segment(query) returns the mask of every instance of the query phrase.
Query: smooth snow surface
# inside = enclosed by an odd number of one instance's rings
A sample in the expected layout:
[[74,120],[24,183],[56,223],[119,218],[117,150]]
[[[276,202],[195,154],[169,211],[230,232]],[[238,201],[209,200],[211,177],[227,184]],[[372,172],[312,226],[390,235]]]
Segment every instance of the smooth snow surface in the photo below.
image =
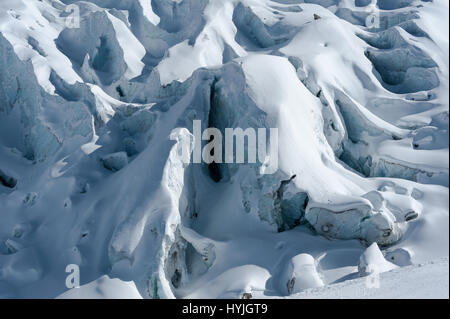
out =
[[354,279],[322,288],[306,290],[298,294],[291,296],[292,298],[311,299],[403,299],[449,299],[449,266],[448,259],[444,259],[433,262],[411,266],[383,273],[379,277],[379,287],[367,288],[367,278]]
[[[391,0],[123,0],[0,0],[0,298],[241,298],[245,292],[261,298],[389,298],[448,297],[449,211],[449,5],[447,0]],[[279,163],[272,175],[267,164],[187,164],[191,154],[179,154],[184,142],[194,151],[193,120],[202,120],[203,129],[214,127],[225,133],[225,128],[278,128],[278,150],[265,145]],[[66,287],[67,265],[79,265],[81,287],[70,290]],[[366,287],[374,275],[380,275],[380,288]]]
[[63,299],[132,299],[142,299],[142,298],[133,282],[124,282],[118,279],[111,279],[107,276],[103,276],[97,280],[66,292],[56,298]]

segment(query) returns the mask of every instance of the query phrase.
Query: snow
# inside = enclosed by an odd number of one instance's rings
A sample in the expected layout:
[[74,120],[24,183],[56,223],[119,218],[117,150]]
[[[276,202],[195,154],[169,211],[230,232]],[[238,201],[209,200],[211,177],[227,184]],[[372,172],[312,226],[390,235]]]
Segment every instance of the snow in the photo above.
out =
[[122,21],[110,14],[108,14],[108,17],[111,21],[115,30],[117,39],[123,51],[124,55],[124,60],[128,67],[127,71],[125,72],[125,76],[127,79],[131,79],[140,75],[145,65],[141,60],[142,60],[145,55],[145,49],[143,46]]
[[146,18],[152,23],[155,25],[159,24],[160,20],[160,17],[154,13],[153,9],[150,2],[145,0],[139,0],[139,2],[143,10],[143,13]]
[[[0,11],[1,31],[3,35],[11,42],[18,57],[22,60],[31,60],[39,84],[48,92],[54,94],[54,87],[49,80],[50,72],[52,69],[63,79],[68,83],[71,84],[82,80],[71,67],[71,61],[57,49],[54,41],[62,29],[61,25],[48,20],[48,16],[56,20],[60,12],[46,3],[40,3],[37,1],[24,1],[4,0],[2,4],[2,11]],[[26,42],[31,38],[35,39],[45,55],[41,54],[32,48],[28,42]]]
[[229,45],[234,52],[241,56],[247,54],[235,41],[236,28],[231,22],[233,11],[233,6],[231,1],[211,1],[205,9],[204,14],[206,19],[206,23],[204,28],[197,38],[194,45],[190,45],[188,39],[182,42],[169,49],[167,57],[161,61],[157,68],[159,72],[162,85],[167,85],[175,80],[184,81],[191,76],[196,69],[203,67],[212,67],[221,65],[223,60],[223,55],[224,45]]
[[[0,9],[0,298],[240,298],[245,294],[263,298],[448,298],[449,206],[449,108],[448,17],[448,0],[375,1],[195,0],[51,0],[1,0]],[[195,143],[193,120],[202,121],[202,130],[214,126],[224,134],[226,128],[278,129],[277,139],[269,139],[266,148],[273,162],[255,163],[187,164],[201,149]],[[81,288],[66,288],[66,265],[80,266]],[[67,24],[68,9],[74,4],[80,8],[80,27]],[[374,12],[380,17],[379,26],[366,25],[367,16]],[[374,282],[379,276],[380,289],[369,288]]]
[[128,163],[128,158],[126,153],[124,152],[119,152],[117,153],[109,154],[105,156],[101,159],[105,168],[106,168],[113,171],[117,171],[121,169],[127,165]]
[[57,299],[130,299],[142,299],[142,298],[133,282],[125,282],[118,279],[112,279],[107,276],[103,276],[103,277],[82,286],[75,288],[57,296]]
[[324,285],[322,280],[317,272],[314,258],[310,255],[306,254],[301,254],[292,258],[285,275],[285,279],[287,291],[288,294],[298,293],[299,292],[306,289],[320,287]]
[[326,287],[306,290],[289,298],[310,299],[412,299],[449,299],[449,293],[448,258],[443,260],[431,261],[429,263],[401,268],[387,272],[381,274],[379,278],[379,288],[371,288],[367,287],[367,282],[365,278],[350,280]]
[[397,268],[395,265],[386,260],[379,248],[376,242],[372,244],[372,245],[368,247],[366,251],[361,255],[360,260],[358,266],[359,273],[361,276],[365,276],[373,274],[377,274],[391,270]]

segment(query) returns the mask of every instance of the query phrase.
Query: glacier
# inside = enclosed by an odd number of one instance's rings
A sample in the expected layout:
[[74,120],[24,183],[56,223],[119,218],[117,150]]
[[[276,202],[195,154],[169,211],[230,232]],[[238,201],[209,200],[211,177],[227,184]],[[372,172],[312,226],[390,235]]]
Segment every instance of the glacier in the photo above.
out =
[[[449,207],[449,3],[441,0],[0,0],[0,298],[264,298],[397,297],[448,298]],[[190,157],[196,142],[193,122],[200,121],[205,128],[216,128],[225,136],[226,128],[278,129],[278,150],[267,148],[271,156],[277,155],[277,170],[269,175],[267,163],[192,163]],[[81,289],[66,288],[66,265],[79,266]],[[381,273],[381,289],[373,290],[364,283],[373,269]],[[437,287],[420,290],[428,279]],[[400,288],[395,295],[388,288],[394,285]],[[189,153],[181,152],[187,140]]]

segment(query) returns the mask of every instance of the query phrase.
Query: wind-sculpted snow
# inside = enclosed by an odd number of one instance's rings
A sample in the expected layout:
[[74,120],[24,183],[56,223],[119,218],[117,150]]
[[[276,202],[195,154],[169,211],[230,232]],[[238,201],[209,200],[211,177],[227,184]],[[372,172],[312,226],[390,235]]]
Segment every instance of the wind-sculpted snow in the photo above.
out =
[[[118,296],[109,290],[124,288],[124,297],[165,298],[203,298],[301,295],[305,291],[371,274],[372,267],[384,271],[448,257],[449,98],[448,93],[448,3],[443,0],[272,0],[1,0],[0,13],[0,297],[84,297],[66,289],[67,265],[79,266],[83,290],[90,296]],[[232,156],[231,161],[195,163],[196,145],[205,146],[195,133],[194,121],[202,121],[202,130],[216,128],[224,137],[228,128],[278,133],[267,137],[267,158],[277,158],[275,170],[267,161],[240,164]]]

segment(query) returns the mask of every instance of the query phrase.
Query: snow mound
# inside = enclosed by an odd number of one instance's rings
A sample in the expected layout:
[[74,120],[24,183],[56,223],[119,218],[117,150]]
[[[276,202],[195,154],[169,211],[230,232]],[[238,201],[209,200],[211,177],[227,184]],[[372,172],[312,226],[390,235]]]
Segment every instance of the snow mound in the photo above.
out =
[[375,243],[368,247],[367,249],[361,256],[359,261],[358,268],[360,276],[366,276],[375,273],[380,273],[389,271],[398,267],[386,260],[376,243]]
[[111,279],[107,276],[104,276],[92,282],[77,288],[68,291],[58,296],[57,299],[142,299],[133,282],[125,282],[118,279]]
[[309,288],[313,288],[320,287],[324,285],[317,271],[314,258],[310,255],[306,254],[301,254],[292,258],[290,262],[286,271],[285,275],[287,279],[286,281],[287,293],[289,295],[296,293]]

